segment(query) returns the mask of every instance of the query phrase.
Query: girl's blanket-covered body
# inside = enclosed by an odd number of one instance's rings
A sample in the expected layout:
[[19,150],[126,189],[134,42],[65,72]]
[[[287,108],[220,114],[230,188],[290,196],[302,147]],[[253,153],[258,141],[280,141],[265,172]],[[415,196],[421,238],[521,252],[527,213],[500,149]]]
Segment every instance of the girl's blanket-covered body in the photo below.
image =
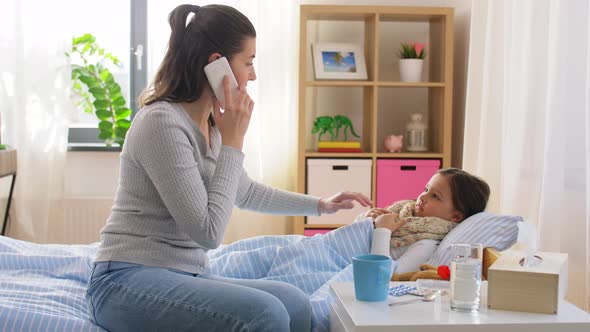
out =
[[297,235],[263,236],[238,241],[209,252],[210,263],[209,267],[210,273],[226,277],[250,279],[262,279],[283,281],[297,286],[309,295],[312,305],[312,331],[329,331],[329,307],[332,299],[329,295],[329,282],[352,281],[352,256],[369,253],[373,226],[370,218],[330,232],[324,235],[319,234],[312,237]]

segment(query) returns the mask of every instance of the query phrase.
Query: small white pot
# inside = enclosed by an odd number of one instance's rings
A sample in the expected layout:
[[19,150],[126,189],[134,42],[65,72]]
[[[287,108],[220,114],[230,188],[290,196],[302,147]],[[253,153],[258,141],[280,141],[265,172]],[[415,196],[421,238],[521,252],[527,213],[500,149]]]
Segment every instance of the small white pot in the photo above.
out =
[[423,59],[400,59],[399,62],[400,74],[400,78],[402,82],[421,82],[422,78]]

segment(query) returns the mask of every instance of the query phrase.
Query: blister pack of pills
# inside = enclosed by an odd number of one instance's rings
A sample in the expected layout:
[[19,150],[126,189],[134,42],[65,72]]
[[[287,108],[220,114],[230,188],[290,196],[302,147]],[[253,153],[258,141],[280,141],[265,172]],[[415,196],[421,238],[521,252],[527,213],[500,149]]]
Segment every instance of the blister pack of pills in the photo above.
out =
[[412,287],[405,285],[397,285],[399,286],[391,287],[389,289],[389,295],[394,296],[400,296],[405,295],[417,290],[416,287]]

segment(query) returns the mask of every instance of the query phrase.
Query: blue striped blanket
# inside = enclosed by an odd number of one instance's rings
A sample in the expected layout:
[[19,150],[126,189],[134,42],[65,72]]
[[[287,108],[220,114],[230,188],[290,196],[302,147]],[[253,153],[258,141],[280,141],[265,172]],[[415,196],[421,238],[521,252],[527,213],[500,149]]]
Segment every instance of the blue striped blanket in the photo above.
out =
[[[51,245],[26,242],[0,236],[0,331],[104,331],[88,321],[85,297],[85,290],[97,245]],[[326,234],[307,237],[298,235],[262,236],[238,241],[209,252],[210,263],[208,272],[226,277],[277,280],[284,281],[297,286],[309,295],[312,305],[312,330],[317,331],[329,331],[329,307],[331,300],[328,290],[328,283],[334,281],[352,281],[352,256],[369,252],[372,226],[372,222],[362,221]]]

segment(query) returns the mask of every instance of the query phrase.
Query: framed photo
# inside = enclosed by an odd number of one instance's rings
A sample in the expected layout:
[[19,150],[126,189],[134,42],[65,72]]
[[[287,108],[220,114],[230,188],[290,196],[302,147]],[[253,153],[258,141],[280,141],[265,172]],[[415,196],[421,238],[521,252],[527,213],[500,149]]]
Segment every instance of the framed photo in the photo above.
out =
[[312,46],[312,53],[314,66],[315,78],[319,80],[324,79],[359,80],[367,80],[367,73],[363,50],[359,45],[351,44],[323,43],[314,43]]

